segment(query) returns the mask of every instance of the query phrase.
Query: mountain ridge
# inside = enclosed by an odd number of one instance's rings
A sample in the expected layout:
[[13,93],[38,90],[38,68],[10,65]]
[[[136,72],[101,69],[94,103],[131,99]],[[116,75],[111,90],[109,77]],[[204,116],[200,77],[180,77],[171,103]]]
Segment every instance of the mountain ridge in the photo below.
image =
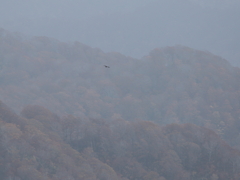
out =
[[[154,49],[146,56],[141,59],[131,58],[116,52],[105,53],[101,50],[87,46],[79,42],[67,43],[46,37],[35,37],[31,39],[25,39],[18,35],[0,29],[0,154],[1,178],[7,180],[11,178],[20,179],[41,179],[54,180],[58,179],[115,180],[156,180],[188,180],[193,179],[226,180],[238,180],[240,176],[240,150],[239,138],[240,126],[240,101],[240,69],[232,66],[227,60],[208,52],[196,50],[185,46],[174,46]],[[106,64],[111,68],[104,68]]]

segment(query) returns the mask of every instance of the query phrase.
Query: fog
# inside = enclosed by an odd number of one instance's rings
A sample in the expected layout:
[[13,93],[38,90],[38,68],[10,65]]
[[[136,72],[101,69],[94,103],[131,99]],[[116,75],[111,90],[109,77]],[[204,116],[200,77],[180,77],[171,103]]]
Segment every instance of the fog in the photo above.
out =
[[240,66],[240,40],[240,0],[232,0],[93,0],[0,0],[0,158],[0,180],[21,180],[26,179],[43,180],[137,180],[188,180],[192,179],[225,180],[240,180],[240,68],[231,65]]
[[139,58],[147,54],[153,49],[157,47],[164,47],[179,44],[202,50],[206,50],[223,57],[230,61],[234,65],[239,65],[240,54],[239,50],[240,46],[240,2],[233,0],[210,1],[202,0],[133,0],[129,1],[125,0],[104,0],[100,1],[94,0],[12,0],[1,0],[0,13],[0,27],[12,31],[20,32],[28,36],[49,36],[64,41],[78,41],[86,44],[92,47],[98,47],[106,52],[111,51],[116,51],[126,55]]

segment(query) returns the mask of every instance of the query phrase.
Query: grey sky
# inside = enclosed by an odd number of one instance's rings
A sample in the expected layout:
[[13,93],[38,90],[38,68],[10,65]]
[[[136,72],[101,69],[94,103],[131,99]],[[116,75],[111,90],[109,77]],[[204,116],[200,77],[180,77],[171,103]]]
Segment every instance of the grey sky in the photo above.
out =
[[12,31],[18,31],[31,36],[37,35],[50,36],[65,41],[79,41],[93,47],[98,47],[105,51],[117,51],[127,55],[133,56],[138,58],[148,54],[148,52],[157,47],[169,46],[179,44],[185,45],[196,49],[207,50],[223,57],[229,60],[235,65],[240,65],[239,61],[240,57],[240,20],[240,2],[236,0],[151,0],[71,0],[0,0],[1,4],[0,9],[0,27]]

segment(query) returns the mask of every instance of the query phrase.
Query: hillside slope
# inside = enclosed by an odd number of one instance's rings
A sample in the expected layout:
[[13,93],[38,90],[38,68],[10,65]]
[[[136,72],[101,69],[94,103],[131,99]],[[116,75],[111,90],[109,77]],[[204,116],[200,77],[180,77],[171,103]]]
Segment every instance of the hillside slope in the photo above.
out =
[[215,133],[209,129],[190,124],[182,124],[184,125],[173,124],[161,127],[151,122],[143,121],[130,122],[123,120],[117,120],[109,121],[101,119],[83,119],[72,116],[59,117],[42,106],[27,106],[22,112],[22,117],[15,114],[4,104],[0,101],[0,163],[1,169],[0,174],[0,178],[4,180],[12,179],[27,180],[64,180],[68,179],[75,180],[81,179],[85,180],[132,180],[136,179],[143,180],[185,180],[216,179],[223,180],[227,179],[232,180],[238,180],[240,176],[240,151],[232,148]]
[[[240,69],[233,67],[224,59],[208,52],[204,52],[181,46],[168,47],[154,50],[140,60],[124,56],[118,53],[105,53],[98,49],[94,49],[77,42],[71,44],[44,37],[36,37],[26,41],[20,37],[1,29],[0,44],[0,60],[1,64],[0,77],[0,99],[18,113],[27,105],[32,104],[41,105],[60,115],[70,114],[82,118],[124,119],[130,121],[137,119],[155,122],[159,124],[182,123],[191,123],[212,129],[232,145],[239,146],[240,114]],[[111,68],[104,68],[106,64]]]
[[3,180],[15,179],[24,180],[63,180],[70,179],[96,180],[100,179],[111,180],[120,180],[121,178],[117,176],[113,169],[92,156],[91,153],[86,152],[80,153],[73,149],[60,138],[57,133],[57,129],[60,130],[58,126],[59,124],[60,118],[48,111],[48,119],[48,123],[43,124],[41,121],[34,119],[28,119],[20,117],[14,113],[4,104],[0,100],[0,157],[1,155],[0,164],[1,168],[0,177]]

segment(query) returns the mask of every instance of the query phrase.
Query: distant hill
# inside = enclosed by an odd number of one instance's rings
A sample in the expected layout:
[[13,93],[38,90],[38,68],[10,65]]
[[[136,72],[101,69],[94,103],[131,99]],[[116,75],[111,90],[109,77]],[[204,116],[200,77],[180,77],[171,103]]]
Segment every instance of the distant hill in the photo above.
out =
[[[159,124],[182,123],[191,123],[212,129],[233,145],[238,146],[238,139],[240,127],[239,121],[240,113],[239,109],[240,83],[240,69],[230,65],[227,60],[207,52],[195,50],[184,46],[178,46],[155,49],[142,59],[134,59],[115,52],[105,53],[99,49],[89,47],[78,42],[70,44],[46,37],[35,37],[29,40],[24,40],[18,35],[10,33],[2,29],[0,33],[0,99],[18,113],[27,105],[32,104],[41,105],[60,115],[70,114],[77,117],[88,118],[123,119],[131,121],[137,119],[155,122]],[[111,68],[104,68],[106,64]]]
[[53,37],[63,41],[73,41],[77,40],[92,47],[100,47],[104,52],[115,51],[120,52],[126,55],[139,58],[145,55],[154,48],[159,47],[172,46],[180,44],[197,49],[204,50],[208,50],[227,59],[236,66],[240,66],[239,42],[240,38],[239,34],[240,28],[240,0],[139,0],[115,0],[114,2],[110,0],[102,0],[101,3],[96,0],[87,1],[85,0],[80,1],[74,0],[70,1],[60,0],[37,0],[33,1],[23,0],[15,6],[13,6],[14,0],[2,1],[0,9],[0,27],[13,31],[21,32],[30,36],[43,36]]

